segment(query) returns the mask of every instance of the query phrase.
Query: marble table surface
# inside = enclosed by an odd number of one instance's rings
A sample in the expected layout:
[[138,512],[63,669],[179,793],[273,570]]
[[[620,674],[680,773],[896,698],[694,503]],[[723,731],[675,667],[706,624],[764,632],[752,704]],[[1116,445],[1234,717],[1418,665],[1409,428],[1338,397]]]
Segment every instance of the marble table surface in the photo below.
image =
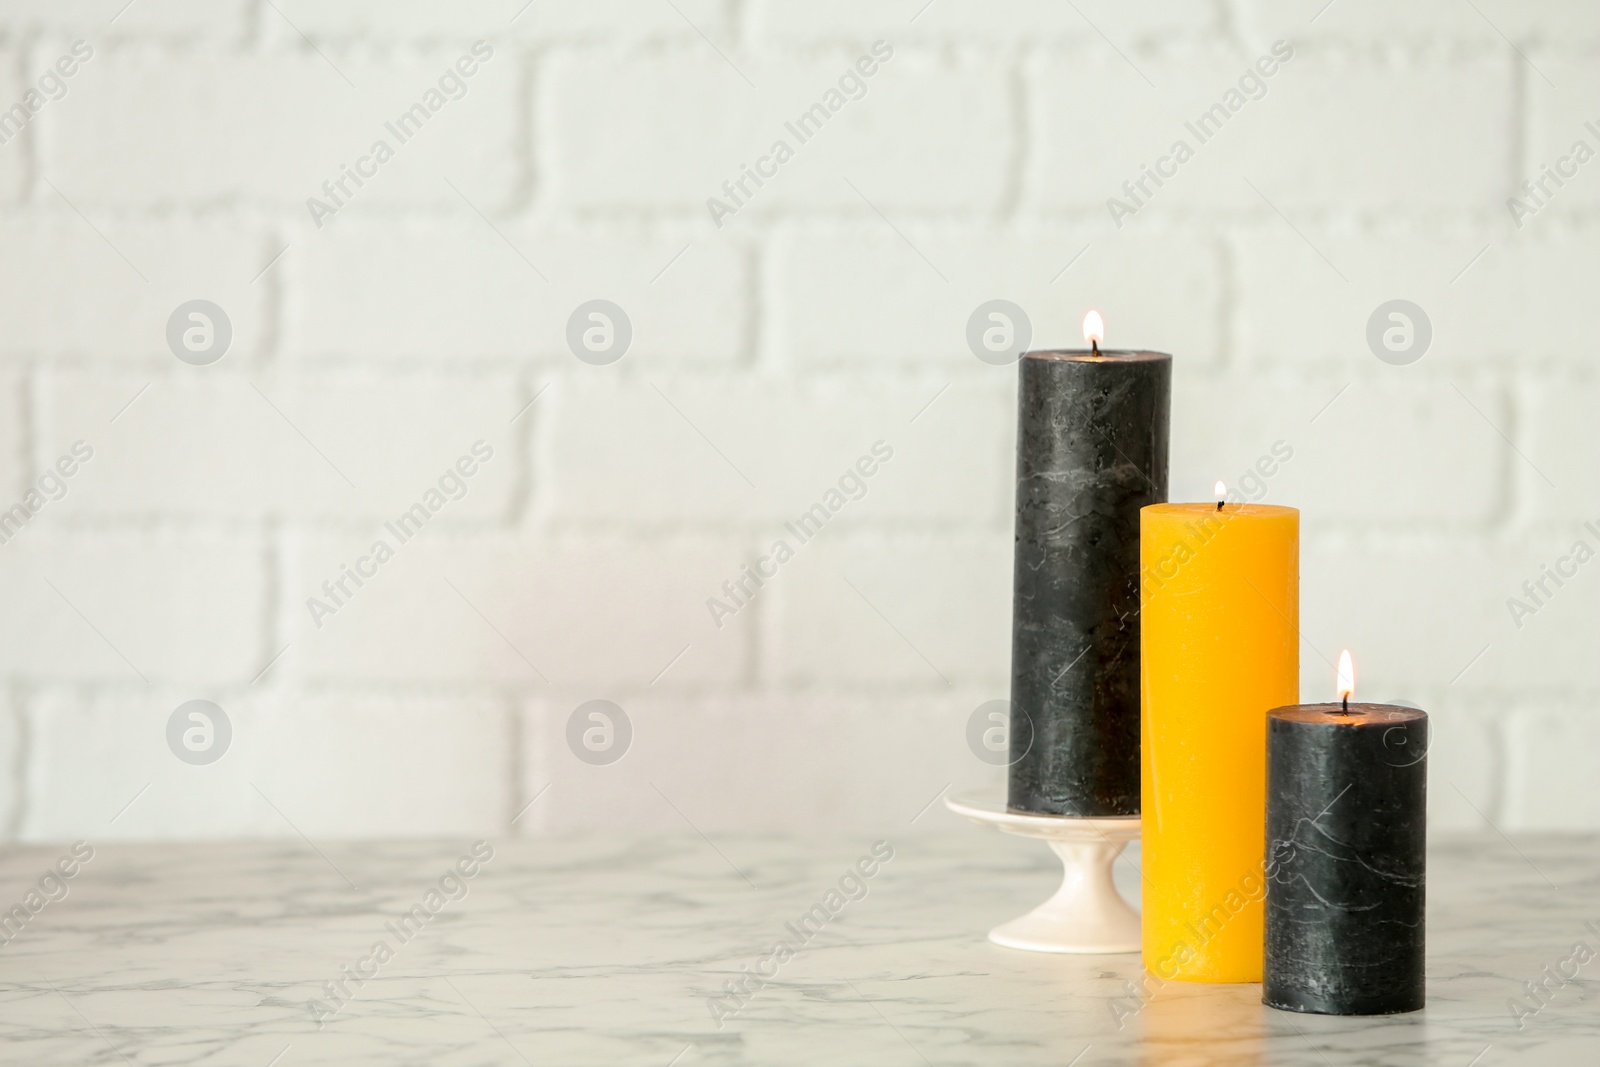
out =
[[[1439,839],[1429,861],[1428,1008],[1410,1016],[1361,1019],[1290,1015],[1261,1007],[1258,987],[1170,984],[1145,1001],[1130,993],[1138,956],[1049,956],[1002,949],[985,941],[985,930],[1049,896],[1060,867],[1043,845],[965,825],[886,836],[874,859],[872,838],[614,837],[492,840],[487,862],[474,861],[471,842],[106,844],[75,865],[67,845],[10,847],[0,860],[0,907],[13,909],[0,946],[0,1063],[273,1065],[358,1064],[853,1064],[1256,1065],[1437,1064],[1455,1067],[1600,1063],[1600,961],[1570,964],[1576,943],[1600,950],[1600,850],[1593,838]],[[1529,1001],[1524,982],[1547,980],[1543,1003]],[[1119,880],[1138,884],[1132,860],[1119,863]],[[64,857],[73,877],[50,874]]]

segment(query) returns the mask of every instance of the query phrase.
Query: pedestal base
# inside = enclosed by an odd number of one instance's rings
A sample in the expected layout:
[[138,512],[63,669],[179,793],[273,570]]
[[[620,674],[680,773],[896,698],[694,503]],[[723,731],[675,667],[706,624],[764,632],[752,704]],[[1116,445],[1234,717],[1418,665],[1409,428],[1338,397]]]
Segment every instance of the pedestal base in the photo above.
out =
[[1138,838],[1141,824],[1138,816],[1084,818],[1016,813],[985,797],[969,794],[945,798],[946,806],[955,813],[1014,835],[1046,840],[1064,866],[1063,882],[1053,897],[1025,915],[992,929],[988,939],[1005,947],[1032,951],[1093,954],[1136,952],[1141,948],[1140,916],[1118,894],[1111,876],[1112,864],[1128,842]]

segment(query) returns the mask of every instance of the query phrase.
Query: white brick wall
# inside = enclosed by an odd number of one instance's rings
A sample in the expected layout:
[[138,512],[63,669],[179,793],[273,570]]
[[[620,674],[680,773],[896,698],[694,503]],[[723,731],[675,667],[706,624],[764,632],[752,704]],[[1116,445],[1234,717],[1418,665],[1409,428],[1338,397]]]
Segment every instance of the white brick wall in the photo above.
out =
[[338,217],[286,255],[281,268],[296,290],[288,317],[286,348],[295,356],[314,363],[341,356],[357,356],[374,363],[424,359],[454,364],[491,360],[501,367],[537,356],[571,373],[564,331],[575,307],[597,297],[611,300],[625,308],[633,326],[632,359],[726,366],[748,360],[751,326],[749,259],[740,244],[698,242],[691,227],[603,229],[547,228],[507,220],[498,224],[500,235],[458,200],[445,218],[402,222]]
[[583,53],[556,60],[540,84],[551,128],[552,196],[556,206],[579,211],[683,211],[705,220],[704,200],[783,137],[796,153],[752,199],[749,215],[768,217],[805,209],[863,210],[862,194],[883,210],[970,212],[995,207],[1008,186],[1007,163],[1016,159],[1015,120],[1003,70],[982,62],[954,62],[922,50],[899,49],[862,82],[865,95],[846,104],[813,138],[801,143],[784,128],[819,100],[868,48],[868,42],[827,51],[825,58],[794,60],[762,52],[739,56],[754,89],[716,55],[676,54],[660,58],[619,56],[615,61]]
[[[1354,648],[1367,694],[1421,703],[1435,715],[1431,816],[1439,828],[1600,829],[1600,793],[1583,762],[1600,732],[1600,562],[1584,566],[1519,626],[1505,603],[1600,522],[1594,439],[1600,162],[1588,163],[1519,228],[1505,199],[1590,132],[1600,16],[1579,1],[1260,3],[697,0],[382,2],[378,0],[20,0],[0,10],[0,114],[80,38],[95,54],[0,153],[0,510],[81,440],[95,453],[0,553],[0,838],[537,833],[596,828],[953,828],[924,805],[944,787],[998,786],[1004,775],[966,750],[967,716],[1007,690],[1015,371],[975,360],[963,332],[978,303],[1004,297],[1028,311],[1036,345],[1073,344],[1084,308],[1104,310],[1113,342],[1175,353],[1174,496],[1205,497],[1214,478],[1236,479],[1281,439],[1295,454],[1268,482],[1269,499],[1304,508],[1304,692],[1325,694],[1337,650]],[[480,38],[494,57],[320,227],[305,205]],[[854,98],[719,227],[705,206],[879,39],[895,49]],[[1280,39],[1294,57],[1119,228],[1106,206]],[[1372,309],[1401,297],[1431,316],[1433,348],[1410,367],[1378,362],[1364,341]],[[191,767],[166,748],[167,717],[194,697],[226,707],[235,735],[224,759]],[[598,697],[626,708],[635,738],[619,763],[582,764],[565,741],[572,709]],[[226,309],[234,339],[220,363],[179,363],[164,338],[174,308],[201,297]],[[625,308],[633,341],[619,363],[580,363],[565,340],[574,309],[598,298]],[[815,540],[801,545],[785,528],[880,439],[895,450]],[[385,529],[481,438],[496,453],[411,541]],[[720,627],[705,603],[784,538],[798,551]],[[305,602],[383,538],[396,551],[318,627]]]

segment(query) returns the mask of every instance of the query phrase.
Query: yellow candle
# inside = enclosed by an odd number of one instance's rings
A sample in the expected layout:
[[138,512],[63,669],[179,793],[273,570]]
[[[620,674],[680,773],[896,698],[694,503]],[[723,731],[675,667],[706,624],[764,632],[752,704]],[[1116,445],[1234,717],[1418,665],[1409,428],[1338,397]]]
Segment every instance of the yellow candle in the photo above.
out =
[[1278,505],[1153,504],[1141,510],[1143,963],[1158,979],[1209,982],[1258,982],[1262,980],[1266,732],[1268,710],[1298,702],[1298,510]]

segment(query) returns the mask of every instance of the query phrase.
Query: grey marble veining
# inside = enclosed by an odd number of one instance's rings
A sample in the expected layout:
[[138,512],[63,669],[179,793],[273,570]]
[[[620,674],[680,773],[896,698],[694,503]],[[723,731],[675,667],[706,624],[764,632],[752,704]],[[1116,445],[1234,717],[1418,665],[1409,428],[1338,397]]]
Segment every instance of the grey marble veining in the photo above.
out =
[[[1003,950],[986,942],[984,931],[1048,896],[1060,866],[1041,845],[967,828],[890,839],[896,854],[845,885],[854,894],[790,960],[771,964],[771,947],[839,885],[871,840],[524,839],[493,842],[497,854],[320,1030],[306,1004],[346,965],[354,965],[469,847],[468,841],[304,845],[299,842],[105,846],[0,952],[0,1063],[301,1065],[306,1064],[707,1064],[1402,1065],[1594,1064],[1600,1061],[1599,958],[1545,995],[1548,1002],[1519,1026],[1507,1003],[1548,966],[1555,974],[1579,941],[1600,949],[1600,859],[1593,838],[1437,841],[1429,864],[1428,1008],[1410,1016],[1352,1019],[1282,1014],[1260,1006],[1258,986],[1167,986],[1143,1003],[1128,988],[1139,975],[1137,956],[1056,957]],[[19,902],[65,848],[26,846],[0,858],[0,901]],[[743,967],[777,972],[717,1027],[711,1005]]]

